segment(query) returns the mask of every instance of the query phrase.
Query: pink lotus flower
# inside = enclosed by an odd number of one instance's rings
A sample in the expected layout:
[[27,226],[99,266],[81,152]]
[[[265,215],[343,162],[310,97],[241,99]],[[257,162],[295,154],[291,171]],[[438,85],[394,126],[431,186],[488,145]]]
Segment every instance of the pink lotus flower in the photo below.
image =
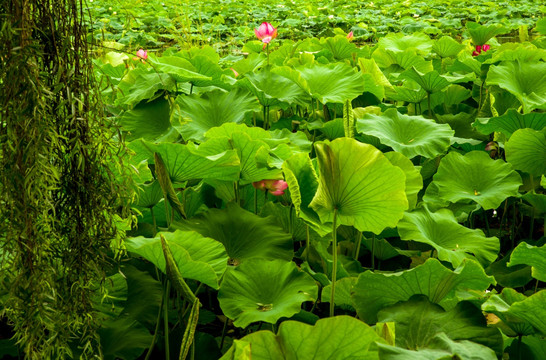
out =
[[136,55],[137,57],[133,59],[137,60],[139,59],[146,60],[148,57],[147,51],[142,49],[139,49],[136,53]]
[[354,36],[353,31],[350,31],[347,35],[347,39],[350,40],[352,40]]
[[259,28],[254,29],[256,35],[258,39],[262,41],[264,43],[264,47],[271,42],[271,40],[277,37],[277,29],[273,27],[270,23],[264,22],[258,27]]
[[265,190],[270,191],[271,194],[276,196],[280,196],[284,194],[284,190],[288,189],[288,184],[283,180],[260,180],[262,181],[254,182],[253,185],[256,189],[267,191]]
[[485,52],[489,50],[490,49],[490,45],[486,44],[482,45],[478,45],[477,44],[476,49],[472,54],[472,56],[476,56],[480,55],[482,51]]

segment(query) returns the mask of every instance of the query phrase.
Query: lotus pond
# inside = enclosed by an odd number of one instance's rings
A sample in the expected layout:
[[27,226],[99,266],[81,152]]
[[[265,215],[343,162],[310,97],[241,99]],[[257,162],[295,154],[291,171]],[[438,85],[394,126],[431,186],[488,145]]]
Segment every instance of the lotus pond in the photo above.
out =
[[546,359],[546,236],[546,32],[545,7],[533,1],[506,1],[494,3],[420,1],[359,3],[348,1],[268,2],[208,1],[138,2],[130,4],[96,0],[89,3],[92,18],[89,36],[100,42],[96,50],[95,71],[109,115],[119,125],[138,190],[133,217],[123,224],[128,238],[113,242],[113,264],[106,283],[107,295],[96,300],[103,354],[106,359],[191,359]]

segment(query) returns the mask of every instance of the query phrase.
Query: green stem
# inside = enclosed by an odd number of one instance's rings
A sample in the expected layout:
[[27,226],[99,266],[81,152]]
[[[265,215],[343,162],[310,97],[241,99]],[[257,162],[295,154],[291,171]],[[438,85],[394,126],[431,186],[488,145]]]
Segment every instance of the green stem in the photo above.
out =
[[310,225],[306,224],[306,261],[309,262],[310,242],[310,239],[309,226]]
[[151,207],[150,210],[153,223],[153,234],[155,238],[155,236],[157,231],[157,227],[156,218],[154,212],[153,207]]
[[269,44],[266,44],[267,60],[267,65],[269,66],[270,63],[269,58]]
[[508,199],[506,199],[505,202],[503,213],[501,217],[499,232],[498,237],[500,239],[502,239],[502,230],[504,222],[506,216],[508,203]]
[[169,343],[169,330],[168,309],[168,305],[170,289],[170,282],[167,280],[166,282],[164,296],[164,308],[163,306],[164,314],[164,327],[165,349],[165,356],[167,360],[171,359],[170,358]]
[[375,238],[375,233],[372,238],[372,243],[371,256],[371,260],[372,270],[376,269],[375,268],[375,243],[376,239]]
[[154,332],[154,335],[152,339],[152,342],[148,350],[146,355],[145,360],[149,360],[154,347],[157,339],[157,335],[159,330],[160,323],[163,306],[164,298],[165,294],[163,292],[159,310],[157,316],[156,324]]
[[335,300],[334,302],[335,296],[335,286],[337,274],[337,208],[334,208],[334,214],[332,235],[332,239],[333,243],[332,244],[333,266],[332,271],[332,282],[330,302],[330,312],[329,316],[332,317],[334,316]]
[[362,239],[363,235],[362,232],[359,231],[358,235],[357,236],[357,241],[355,246],[354,255],[354,259],[357,260],[358,260],[360,249]]
[[488,220],[486,211],[484,209],[483,211],[483,215],[486,228],[486,236],[489,237],[490,235],[490,229]]
[[222,331],[221,339],[220,344],[220,350],[221,352],[224,344],[225,337],[227,330],[228,319],[226,316],[224,323],[224,325]]
[[257,190],[258,189],[254,188],[254,213],[257,214]]

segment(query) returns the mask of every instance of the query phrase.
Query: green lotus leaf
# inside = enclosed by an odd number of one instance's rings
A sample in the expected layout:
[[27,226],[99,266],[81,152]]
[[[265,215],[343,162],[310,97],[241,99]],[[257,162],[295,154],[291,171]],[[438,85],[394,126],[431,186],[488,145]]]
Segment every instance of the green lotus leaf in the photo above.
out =
[[[284,321],[279,327],[277,335],[269,331],[261,331],[245,336],[242,340],[246,343],[251,345],[252,360],[272,360],[287,359],[310,360],[339,360],[354,359],[369,360],[378,359],[377,347],[376,343],[384,342],[373,329],[361,321],[349,316],[342,315],[318,320],[314,326],[295,321]],[[234,345],[220,360],[242,359],[235,357],[236,350]]]
[[487,274],[493,276],[497,282],[497,284],[503,287],[509,287],[513,288],[522,287],[529,283],[533,279],[531,273],[531,267],[524,265],[517,265],[510,267],[506,266],[510,259],[510,252],[502,258],[489,265],[485,270]]
[[512,304],[526,300],[526,296],[510,288],[504,288],[501,294],[492,295],[481,305],[481,309],[485,312],[494,314],[502,321],[494,324],[498,327],[508,336],[528,335],[535,334],[536,331],[530,323],[512,314],[511,309]]
[[[258,154],[263,150],[267,156],[269,153],[269,147],[264,141],[252,139],[250,135],[246,132],[234,132],[228,137],[215,137],[208,140],[204,143],[200,145],[199,149],[202,154],[213,156],[216,154],[231,151],[232,149],[236,150],[240,163],[240,171],[238,181],[242,185],[266,179],[277,179],[282,177],[280,169],[269,169],[265,166],[261,166],[258,162]],[[246,130],[244,125],[242,130]]]
[[466,291],[483,291],[496,282],[494,278],[486,275],[481,265],[473,260],[464,260],[462,264],[453,271],[445,267],[437,260],[430,258],[425,263],[412,269],[394,273],[378,273],[367,271],[359,275],[357,282],[354,286],[352,300],[359,317],[364,321],[371,324],[377,322],[377,315],[378,311],[388,306],[393,305],[400,301],[407,301],[412,295],[419,294],[426,295],[433,302],[448,310],[454,307],[459,301],[458,294],[462,294]]
[[204,134],[213,127],[218,127],[225,123],[231,122],[236,123],[242,123],[246,113],[259,110],[259,106],[254,97],[243,90],[235,89],[229,92],[225,92],[217,90],[199,95],[195,94],[188,96],[181,95],[177,97],[176,104],[180,107],[179,112],[183,118],[182,125],[176,127],[186,141],[191,140],[203,141],[205,139]]
[[204,77],[208,77],[207,79],[197,78],[189,81],[195,86],[200,87],[214,86],[225,89],[229,89],[232,87],[224,82],[224,78],[226,74],[233,75],[232,71],[228,69],[224,70],[218,65],[217,53],[214,58],[209,55],[211,54],[202,48],[200,52],[186,57],[189,63],[193,66],[192,70]]
[[452,202],[473,200],[486,210],[498,208],[503,200],[511,196],[518,196],[518,190],[522,183],[520,175],[515,172],[510,165],[501,160],[492,160],[486,152],[472,151],[464,155],[454,152],[448,153],[441,161],[438,170],[433,179],[438,187],[439,196],[443,199]]
[[515,316],[528,322],[543,336],[546,336],[546,307],[543,305],[546,304],[546,290],[541,290],[522,301],[513,303],[510,308],[510,313]]
[[170,117],[170,104],[165,98],[161,97],[149,102],[142,102],[138,104],[132,109],[124,113],[120,118],[120,123],[123,131],[128,132],[127,141],[135,139],[142,138],[146,140],[154,140],[166,132],[171,128]]
[[447,36],[444,36],[439,39],[435,41],[433,47],[432,45],[432,50],[441,57],[444,58],[450,57],[454,57],[465,48],[465,45],[459,43],[451,37]]
[[425,73],[418,71],[415,67],[411,67],[411,68],[402,73],[401,76],[407,79],[414,81],[422,87],[428,94],[434,93],[440,91],[450,85],[451,83],[447,80],[435,70]]
[[282,166],[283,172],[290,191],[291,199],[297,216],[303,219],[318,233],[323,236],[331,232],[331,227],[325,226],[321,223],[319,215],[309,206],[315,195],[318,188],[318,178],[308,154],[299,153],[294,155],[285,161]]
[[514,132],[508,141],[505,145],[506,159],[515,169],[523,171],[535,176],[539,176],[546,173],[546,127],[541,131],[536,131],[532,129],[520,129]]
[[416,104],[424,100],[427,96],[427,92],[420,87],[416,89],[405,87],[406,83],[404,86],[399,86],[395,87],[395,93],[389,94],[389,98],[399,101],[404,101]]
[[406,176],[406,194],[408,201],[409,206],[408,211],[412,210],[416,206],[418,198],[418,193],[423,187],[423,181],[422,177],[420,173],[415,167],[411,161],[407,157],[400,153],[396,152],[388,152],[384,154],[391,163],[392,164],[401,168],[404,172]]
[[290,261],[293,256],[293,244],[291,236],[274,224],[272,218],[263,218],[241,208],[233,203],[229,203],[225,209],[209,209],[206,213],[200,214],[188,220],[173,223],[172,226],[179,229],[196,231],[202,235],[217,240],[223,244],[229,257],[229,263],[235,265],[252,258],[279,259]]
[[498,354],[502,354],[503,348],[503,339],[498,329],[487,327],[486,320],[481,311],[469,302],[460,302],[453,308],[447,311],[439,305],[429,301],[425,295],[414,295],[408,301],[402,302],[379,311],[378,318],[380,322],[395,322],[396,336],[395,342],[396,346],[412,350],[420,349],[429,347],[435,336],[443,333],[450,339],[454,341],[468,340],[483,345],[492,349]]
[[454,137],[458,138],[467,139],[476,139],[482,141],[488,141],[489,137],[478,132],[472,125],[476,117],[476,113],[472,110],[469,109],[472,113],[462,112],[457,112],[460,110],[456,107],[455,113],[451,113],[441,114],[437,113],[435,114],[437,122],[441,124],[448,124],[455,132]]
[[524,63],[532,63],[546,60],[546,49],[539,49],[534,44],[528,43],[518,43],[510,42],[501,44],[502,45],[494,50],[496,50],[493,54],[492,58],[486,60],[483,64],[497,64],[503,61],[520,61]]
[[297,69],[307,84],[310,96],[317,99],[323,104],[330,103],[343,103],[347,100],[352,100],[362,94],[365,90],[363,80],[363,74],[359,72],[355,72],[350,66],[344,63],[337,63],[326,65],[318,64],[308,65]]
[[427,35],[422,33],[415,33],[410,35],[406,35],[402,33],[389,33],[384,37],[380,38],[378,42],[378,49],[384,49],[393,51],[402,52],[408,49],[417,49],[422,54],[427,54],[433,46],[433,43]]
[[487,73],[486,85],[496,85],[516,96],[523,106],[523,113],[529,113],[536,109],[546,110],[546,63],[542,62],[532,63],[522,63],[518,61],[516,62],[504,62],[499,65],[492,65]]
[[390,91],[390,92],[394,91],[394,88],[387,78],[380,69],[376,63],[374,59],[359,58],[358,63],[361,71],[365,74],[370,74],[375,84],[380,85],[384,88],[385,91]]
[[510,346],[506,348],[505,353],[507,353],[510,359],[513,358],[517,358],[521,356],[522,359],[529,360],[541,360],[546,358],[546,341],[544,341],[544,337],[537,335],[532,336],[525,336],[521,338],[521,342],[517,341],[512,341]]
[[223,312],[228,317],[234,320],[234,325],[243,328],[254,322],[261,321],[275,324],[281,317],[289,317],[301,311],[301,304],[306,301],[313,301],[317,298],[318,288],[314,280],[307,274],[298,269],[295,263],[278,260],[251,259],[228,271],[223,280],[218,295],[218,299]]
[[193,279],[204,283],[218,290],[219,285],[219,281],[226,269],[228,257],[224,248],[221,244],[213,239],[204,237],[197,232],[176,230],[175,232],[159,233],[155,238],[135,237],[126,239],[127,250],[141,256],[152,263],[159,269],[164,272],[166,271],[166,265],[159,235],[162,234],[167,240],[175,261],[183,278]]
[[[346,309],[354,311],[351,296],[352,289],[357,280],[357,277],[346,277],[336,281],[335,302],[335,306],[340,306]],[[330,302],[331,298],[331,284],[329,284],[322,288],[322,292],[321,299],[322,302]]]
[[149,184],[144,184],[139,186],[138,199],[137,206],[141,207],[152,208],[163,198],[163,193],[159,181],[156,180]]
[[159,153],[164,161],[167,168],[168,173],[173,184],[179,184],[189,180],[210,178],[233,181],[238,179],[239,175],[240,165],[239,159],[235,150],[230,150],[215,154],[203,154],[196,146],[191,143],[185,145],[173,143],[167,143],[155,144],[141,140],[135,140],[127,146],[135,152],[134,161],[148,160],[149,163],[153,162],[154,153]]
[[491,349],[483,345],[466,340],[458,341],[453,341],[444,333],[439,333],[432,339],[427,348],[415,350],[410,350],[384,344],[378,344],[380,359],[385,360],[449,360],[453,359],[468,360],[493,360],[497,359],[495,352]]
[[382,143],[391,147],[396,151],[401,153],[409,158],[413,158],[419,155],[429,158],[433,158],[438,155],[446,152],[450,144],[450,138],[454,135],[454,131],[446,124],[438,124],[421,116],[412,116],[399,114],[396,109],[389,109],[381,115],[367,114],[362,118],[357,119],[356,127],[358,132],[378,137]]
[[532,268],[532,276],[536,279],[540,281],[546,282],[546,245],[539,247],[533,246],[524,242],[522,242],[514,249],[510,257],[510,261],[507,265],[509,267],[522,264],[526,265],[530,265]]
[[329,50],[333,55],[335,60],[351,59],[353,55],[359,53],[360,49],[357,48],[355,44],[351,43],[346,36],[339,35],[334,37],[330,37],[323,40],[321,42],[325,49]]
[[262,69],[260,72],[251,73],[247,73],[243,79],[238,81],[238,85],[250,91],[254,96],[258,98],[259,103],[263,106],[276,106],[283,102],[289,104],[306,104],[310,97],[304,89],[297,83],[282,74],[290,71],[289,68],[278,67],[273,70],[269,68]]
[[271,133],[259,127],[250,127],[245,124],[226,123],[221,126],[210,129],[204,136],[208,139],[226,137],[231,138],[234,133],[244,133],[254,140],[261,140],[265,141],[271,138]]
[[135,69],[127,74],[118,85],[118,88],[122,96],[117,99],[116,103],[119,104],[132,105],[140,103],[143,100],[153,99],[156,93],[160,90],[173,91],[176,87],[176,82],[172,77],[164,73],[148,73],[141,69]]
[[467,89],[460,85],[452,84],[443,91],[435,93],[431,95],[431,107],[434,108],[438,105],[448,108],[454,105],[457,105],[471,97],[471,91]]
[[472,39],[473,45],[483,45],[487,43],[490,39],[497,35],[507,32],[506,28],[500,24],[495,24],[483,25],[473,22],[467,22],[466,27]]
[[[174,78],[178,82],[187,82],[194,83],[198,81],[212,81],[212,77],[198,73],[197,69],[187,60],[181,57],[175,56],[163,56],[151,61],[154,65],[155,70],[162,73],[166,73]],[[158,81],[157,77],[155,81]],[[165,81],[162,78],[161,81]]]
[[371,55],[378,65],[383,71],[386,77],[394,79],[397,83],[399,81],[398,77],[400,73],[407,69],[414,67],[421,73],[426,73],[433,70],[432,62],[424,59],[423,56],[418,54],[416,49],[409,49],[402,52],[398,51],[378,49]]
[[403,215],[404,210],[408,208],[408,203],[405,192],[405,175],[401,169],[391,164],[387,158],[373,146],[360,143],[352,138],[342,138],[329,142],[321,142],[314,144],[317,154],[320,176],[318,189],[310,205],[319,215],[322,223],[333,223],[334,209],[336,210],[340,225],[351,225],[362,231],[371,231],[378,234],[386,227],[394,227]]
[[410,212],[406,212],[405,216],[398,224],[398,229],[401,239],[415,241],[427,244],[433,247],[438,252],[438,259],[452,263],[455,267],[460,265],[465,258],[477,259],[484,267],[491,263],[497,258],[500,247],[499,239],[495,237],[485,237],[483,231],[476,229],[470,229],[459,224],[451,211],[447,209],[442,209],[435,212],[430,212],[426,207]]
[[473,125],[477,130],[484,134],[488,135],[494,132],[500,132],[504,134],[508,140],[514,132],[520,129],[528,128],[540,131],[546,127],[546,113],[538,113],[520,114],[516,109],[509,109],[504,115],[487,119],[476,119]]

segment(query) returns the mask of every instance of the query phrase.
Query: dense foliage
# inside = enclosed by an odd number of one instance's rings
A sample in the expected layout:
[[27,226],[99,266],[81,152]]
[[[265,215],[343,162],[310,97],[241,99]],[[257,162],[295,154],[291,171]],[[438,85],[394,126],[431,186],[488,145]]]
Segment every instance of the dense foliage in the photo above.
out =
[[101,352],[106,359],[169,358],[216,359],[542,359],[546,357],[546,236],[546,22],[543,8],[531,1],[494,3],[420,1],[363,3],[336,1],[253,3],[232,1],[166,4],[134,1],[130,5],[98,0],[88,3],[91,20],[88,37],[102,42],[95,52],[94,72],[109,120],[122,129],[118,140],[126,143],[137,197],[133,203],[134,220],[124,241],[111,243],[112,252],[124,255],[107,266],[106,294],[96,291],[94,318],[98,321]]

